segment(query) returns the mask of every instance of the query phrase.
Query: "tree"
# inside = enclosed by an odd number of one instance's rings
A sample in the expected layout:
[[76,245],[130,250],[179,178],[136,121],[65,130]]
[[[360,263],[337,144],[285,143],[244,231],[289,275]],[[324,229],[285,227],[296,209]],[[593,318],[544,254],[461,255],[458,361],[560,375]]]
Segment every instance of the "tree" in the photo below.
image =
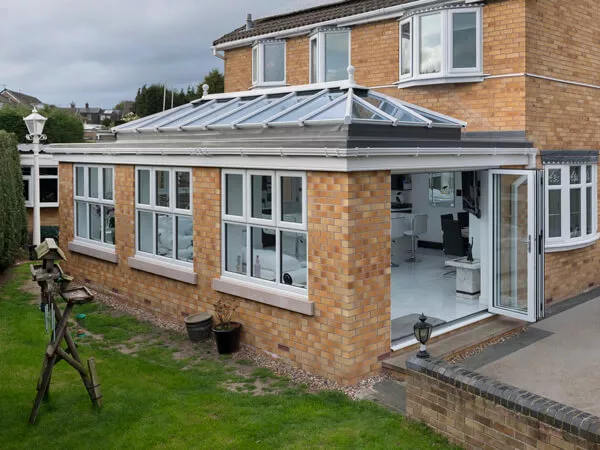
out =
[[[83,139],[83,125],[80,119],[75,115],[69,111],[53,107],[45,107],[39,112],[48,119],[44,128],[44,133],[47,137],[46,143],[58,143],[81,142]],[[30,109],[22,105],[7,105],[0,109],[0,130],[4,130],[15,134],[19,143],[26,143],[27,128],[23,120],[23,118],[31,113]]]
[[0,271],[4,270],[12,264],[20,249],[24,247],[27,237],[27,223],[23,192],[23,183],[16,136],[0,129],[0,156],[2,163],[0,167],[0,201],[2,205],[0,209]]
[[200,97],[203,93],[202,86],[206,83],[209,87],[209,94],[222,93],[224,92],[224,75],[217,69],[212,69],[204,78],[202,82],[198,86],[197,91]]

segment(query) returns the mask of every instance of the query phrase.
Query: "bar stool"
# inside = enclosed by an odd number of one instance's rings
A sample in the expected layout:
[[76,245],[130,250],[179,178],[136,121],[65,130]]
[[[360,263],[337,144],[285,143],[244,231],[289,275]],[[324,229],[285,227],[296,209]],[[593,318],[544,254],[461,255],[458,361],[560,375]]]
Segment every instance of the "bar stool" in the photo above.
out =
[[419,236],[427,232],[427,225],[428,215],[422,214],[420,215],[414,215],[412,218],[412,225],[411,229],[404,231],[404,236],[411,236],[411,245],[412,253],[410,258],[405,261],[414,263],[419,262],[416,258],[416,254],[417,240]]

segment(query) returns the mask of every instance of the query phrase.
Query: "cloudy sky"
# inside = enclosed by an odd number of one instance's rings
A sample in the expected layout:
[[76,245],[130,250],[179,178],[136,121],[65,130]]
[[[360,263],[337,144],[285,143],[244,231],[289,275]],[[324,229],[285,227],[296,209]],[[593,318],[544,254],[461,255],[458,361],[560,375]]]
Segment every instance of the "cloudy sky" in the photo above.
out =
[[74,100],[78,106],[88,102],[91,106],[112,107],[121,100],[134,99],[137,88],[145,84],[166,82],[170,86],[181,88],[197,84],[211,68],[223,68],[222,62],[213,56],[210,49],[213,40],[243,24],[247,13],[252,13],[255,18],[331,2],[332,0],[116,0],[0,0],[0,15],[3,19],[0,29],[0,89],[5,87],[35,96],[46,103],[67,107]]

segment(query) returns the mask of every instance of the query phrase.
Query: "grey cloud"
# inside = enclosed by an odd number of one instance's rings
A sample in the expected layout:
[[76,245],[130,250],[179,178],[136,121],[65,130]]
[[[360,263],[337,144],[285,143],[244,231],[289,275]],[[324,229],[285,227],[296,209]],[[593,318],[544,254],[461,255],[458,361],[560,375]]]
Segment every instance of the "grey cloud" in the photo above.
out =
[[223,0],[219,2],[199,0],[106,0],[99,2],[88,0],[1,0],[0,12],[3,17],[3,25],[0,29],[0,85],[33,95],[48,103],[64,106],[73,101],[80,105],[88,101],[93,106],[112,107],[120,100],[133,98],[138,87],[145,83],[166,82],[171,86],[181,89],[196,83],[212,68],[223,68],[222,62],[213,56],[210,49],[213,40],[244,23],[246,12],[259,17],[332,2],[332,0],[294,0],[283,3],[277,0]]

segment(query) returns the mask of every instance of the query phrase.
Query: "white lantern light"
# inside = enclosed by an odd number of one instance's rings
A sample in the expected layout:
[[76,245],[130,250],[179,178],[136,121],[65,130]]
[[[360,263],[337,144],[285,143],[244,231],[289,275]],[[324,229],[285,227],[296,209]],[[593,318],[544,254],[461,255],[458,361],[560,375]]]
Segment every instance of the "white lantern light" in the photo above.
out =
[[27,127],[28,131],[31,136],[36,136],[42,135],[45,124],[47,118],[38,113],[36,108],[34,107],[32,113],[23,119]]

